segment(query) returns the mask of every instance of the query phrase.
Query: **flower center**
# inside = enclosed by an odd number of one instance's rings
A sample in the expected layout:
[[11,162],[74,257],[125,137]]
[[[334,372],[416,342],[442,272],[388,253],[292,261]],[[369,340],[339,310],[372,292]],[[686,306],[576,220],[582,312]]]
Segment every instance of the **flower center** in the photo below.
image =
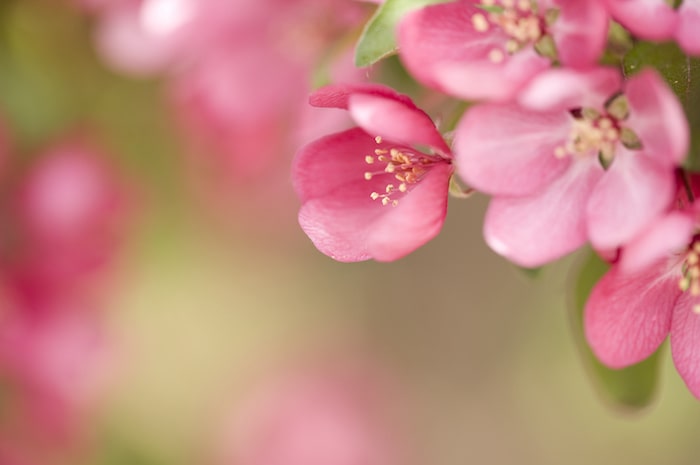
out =
[[364,178],[368,181],[379,175],[391,174],[393,182],[386,184],[383,192],[374,191],[369,196],[374,200],[380,200],[383,206],[389,205],[398,206],[399,200],[395,197],[409,191],[413,185],[417,184],[427,172],[432,165],[442,160],[404,147],[400,148],[386,146],[378,135],[375,140],[378,146],[374,151],[374,155],[367,155],[364,160],[368,165],[375,166],[379,165],[378,170],[364,172]]
[[608,168],[614,160],[617,144],[621,143],[630,150],[638,150],[642,148],[641,142],[635,133],[622,123],[629,117],[628,101],[623,94],[619,94],[607,101],[603,113],[593,108],[578,108],[570,111],[574,121],[566,143],[562,146],[556,147],[554,153],[557,158],[562,158],[569,155],[581,156],[596,152],[600,162],[604,169]]
[[[688,247],[681,265],[681,278],[679,281],[679,288],[684,292],[690,292],[691,297],[697,299],[700,295],[700,238],[696,235],[691,243]],[[696,302],[692,307],[693,312],[700,314],[700,303]]]
[[556,55],[551,37],[547,35],[547,27],[555,21],[559,10],[552,9],[543,13],[539,11],[535,0],[482,0],[477,7],[484,11],[472,15],[471,19],[474,30],[478,32],[486,32],[493,27],[498,28],[506,34],[507,39],[503,47],[496,47],[490,50],[488,56],[489,60],[495,63],[501,63],[507,55],[511,55],[524,48],[531,45],[542,55],[552,57]]

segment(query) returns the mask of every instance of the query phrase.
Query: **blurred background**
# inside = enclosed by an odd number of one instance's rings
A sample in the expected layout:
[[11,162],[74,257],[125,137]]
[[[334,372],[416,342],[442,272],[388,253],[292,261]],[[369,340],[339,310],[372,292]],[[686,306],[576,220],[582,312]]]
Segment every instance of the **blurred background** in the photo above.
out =
[[296,224],[297,203],[288,174],[294,151],[304,142],[349,126],[341,111],[308,109],[305,101],[311,88],[329,82],[382,81],[412,96],[439,121],[449,120],[453,107],[443,98],[417,88],[393,58],[369,70],[352,68],[352,47],[376,5],[346,0],[0,0],[0,465],[118,465],[390,465],[658,463],[697,464],[700,406],[684,387],[664,353],[658,394],[652,406],[634,414],[612,406],[589,378],[572,330],[572,281],[582,253],[532,273],[517,269],[488,250],[480,236],[486,197],[451,201],[446,226],[436,240],[396,263],[338,264],[317,251]]

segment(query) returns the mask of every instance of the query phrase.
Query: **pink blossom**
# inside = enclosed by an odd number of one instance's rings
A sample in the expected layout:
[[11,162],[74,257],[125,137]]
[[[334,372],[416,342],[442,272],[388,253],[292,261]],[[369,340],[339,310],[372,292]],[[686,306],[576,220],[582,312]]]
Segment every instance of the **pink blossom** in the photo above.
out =
[[452,95],[468,99],[508,100],[535,75],[550,67],[554,53],[564,65],[576,68],[586,68],[594,65],[604,49],[607,31],[608,15],[599,0],[577,0],[499,1],[459,0],[428,6],[410,13],[401,22],[398,33],[401,58],[411,73],[423,83]]
[[289,367],[278,371],[253,387],[249,395],[244,397],[228,420],[223,433],[219,465],[396,465],[402,463],[396,438],[398,429],[392,417],[396,394],[386,381],[386,376],[364,362],[329,357],[330,360]]
[[455,149],[459,173],[470,186],[494,196],[486,216],[484,230],[486,240],[495,251],[523,266],[538,266],[571,252],[589,240],[598,249],[609,250],[623,245],[647,227],[666,210],[674,196],[674,168],[684,159],[688,147],[689,131],[682,108],[670,90],[654,71],[646,70],[634,76],[623,84],[617,70],[600,68],[585,72],[562,69],[549,71],[540,75],[520,94],[518,103],[476,105],[468,111],[456,130]]
[[696,55],[700,55],[700,36],[696,33],[700,27],[700,0],[684,0],[681,6],[676,11],[664,0],[606,0],[611,16],[632,32],[636,36],[643,39],[661,41],[675,39],[686,52]]
[[395,260],[409,253],[433,238],[441,228],[446,214],[448,186],[453,170],[451,152],[430,118],[407,98],[384,86],[330,86],[313,93],[311,103],[316,106],[347,109],[359,127],[324,137],[301,148],[295,158],[292,170],[293,182],[303,205],[299,213],[299,224],[320,251],[337,260],[349,262],[373,259],[384,261]]
[[621,258],[595,286],[585,307],[585,324],[586,336],[594,352],[602,362],[613,368],[620,368],[639,362],[652,354],[670,333],[671,351],[676,368],[692,393],[700,398],[700,278],[699,258],[700,254],[700,210],[696,204],[689,207],[671,211],[644,231],[622,250]]

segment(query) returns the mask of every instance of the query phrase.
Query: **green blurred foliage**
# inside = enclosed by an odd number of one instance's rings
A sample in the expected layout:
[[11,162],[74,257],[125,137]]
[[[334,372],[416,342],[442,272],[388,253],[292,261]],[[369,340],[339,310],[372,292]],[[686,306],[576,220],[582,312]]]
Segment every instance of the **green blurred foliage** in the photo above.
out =
[[586,302],[593,288],[597,282],[609,269],[609,265],[593,252],[589,252],[579,269],[577,278],[571,291],[574,298],[571,317],[574,337],[579,347],[579,351],[590,374],[604,398],[617,406],[630,410],[635,410],[645,407],[651,403],[655,396],[659,371],[659,355],[662,350],[657,350],[652,356],[636,365],[617,370],[608,368],[597,359],[586,343],[584,332],[584,310]]

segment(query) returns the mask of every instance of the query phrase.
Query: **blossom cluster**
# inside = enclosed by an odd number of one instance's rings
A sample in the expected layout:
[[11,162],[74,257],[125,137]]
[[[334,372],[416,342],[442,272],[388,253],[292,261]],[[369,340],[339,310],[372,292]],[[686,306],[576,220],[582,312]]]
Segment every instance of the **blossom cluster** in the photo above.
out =
[[113,352],[103,324],[101,289],[105,270],[113,261],[120,242],[126,216],[126,195],[125,187],[97,145],[80,136],[73,135],[50,145],[33,156],[30,164],[21,162],[20,150],[12,148],[9,130],[3,130],[0,140],[0,272],[0,381],[10,409],[4,410],[0,423],[0,462],[4,464],[53,463],[61,457],[73,461],[84,447],[87,434],[87,417],[95,407],[111,376]]
[[613,265],[592,291],[584,312],[587,341],[601,361],[614,369],[632,365],[652,355],[670,332],[673,361],[692,394],[700,398],[700,212],[694,201],[700,185],[684,167],[689,154],[691,129],[681,101],[662,74],[650,65],[630,73],[624,66],[611,24],[634,44],[643,41],[675,41],[689,59],[700,54],[700,0],[686,0],[676,9],[663,0],[457,0],[414,9],[402,17],[396,30],[399,58],[409,73],[424,86],[470,104],[454,128],[440,128],[410,98],[380,84],[335,84],[316,90],[309,99],[312,106],[346,109],[357,127],[328,135],[301,147],[295,158],[291,175],[302,204],[298,221],[318,250],[339,261],[392,261],[407,255],[436,236],[445,222],[448,194],[460,183],[492,197],[484,221],[484,240],[496,252],[519,266],[530,268],[543,266],[588,244]]

